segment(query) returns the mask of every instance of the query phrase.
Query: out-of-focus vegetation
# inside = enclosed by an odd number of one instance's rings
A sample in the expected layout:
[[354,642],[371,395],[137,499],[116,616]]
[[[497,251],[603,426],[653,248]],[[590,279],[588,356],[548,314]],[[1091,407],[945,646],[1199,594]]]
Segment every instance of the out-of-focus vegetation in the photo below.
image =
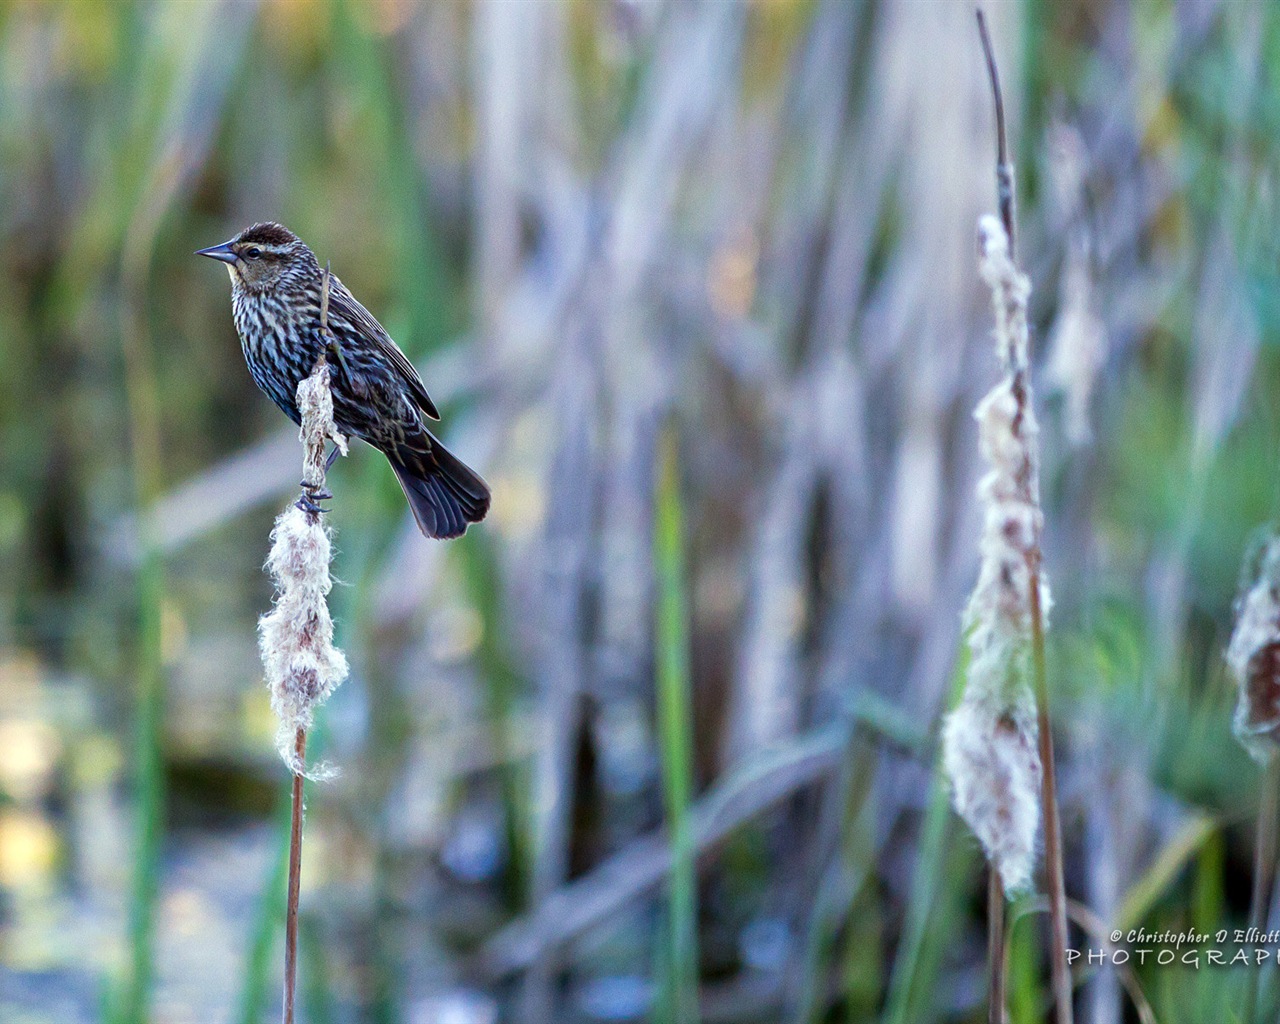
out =
[[[98,2],[8,2],[0,14],[0,1017],[7,1021],[261,1021],[277,1011],[285,775],[275,753],[253,628],[271,593],[261,569],[272,516],[297,487],[296,437],[244,371],[221,269],[189,255],[258,219],[281,219],[311,244],[421,365],[451,445],[495,485],[491,520],[448,546],[422,540],[382,459],[362,448],[333,470],[337,620],[354,672],[329,706],[317,742],[341,776],[311,791],[302,916],[303,1019],[378,1022],[617,1021],[699,1014],[704,1021],[974,1021],[984,1018],[983,875],[974,841],[950,813],[936,767],[936,723],[958,675],[959,613],[976,564],[974,399],[990,384],[989,307],[974,268],[974,224],[994,203],[991,107],[970,6],[910,0],[691,3],[685,0]],[[1223,929],[1244,924],[1258,772],[1230,737],[1232,690],[1220,663],[1241,563],[1256,530],[1277,515],[1280,387],[1275,177],[1280,163],[1280,8],[1266,3],[990,3],[1018,155],[1022,260],[1032,277],[1053,619],[1051,654],[1069,892],[1109,927]],[[1244,971],[1146,964],[1135,977],[1160,1022],[1219,1020],[1240,997]],[[1024,916],[1011,930],[1012,1020],[1041,1020],[1045,1004],[1041,918]],[[1085,972],[1080,1018],[1105,1024],[1134,1018],[1114,973]]]

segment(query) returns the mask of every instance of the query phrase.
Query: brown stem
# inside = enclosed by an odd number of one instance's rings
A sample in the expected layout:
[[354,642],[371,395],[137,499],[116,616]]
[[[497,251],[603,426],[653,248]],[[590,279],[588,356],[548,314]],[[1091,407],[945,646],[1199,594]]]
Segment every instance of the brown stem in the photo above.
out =
[[1072,1024],[1073,1019],[1071,975],[1067,961],[1068,930],[1059,809],[1045,657],[1045,643],[1040,592],[1040,553],[1038,541],[1029,558],[1033,675],[1037,713],[1039,752],[1042,766],[1041,799],[1045,838],[1046,883],[1051,922],[1051,976],[1058,1024]]
[[1005,897],[1003,885],[998,870],[992,865],[988,865],[988,953],[989,991],[988,1024],[1005,1024]]
[[292,791],[292,802],[285,938],[285,968],[283,1010],[283,1024],[294,1024],[297,965],[298,921],[303,820],[303,770],[306,748],[306,730],[299,727],[295,737],[295,758]]
[[[1253,884],[1248,922],[1250,928],[1260,932],[1264,929],[1272,894],[1272,880],[1275,874],[1277,813],[1280,809],[1280,761],[1273,760],[1263,776],[1256,830]],[[1256,970],[1245,986],[1244,1001],[1240,1018],[1243,1024],[1254,1024],[1264,971]]]
[[1014,168],[1009,156],[1004,106],[998,68],[986,21],[984,12],[979,8],[976,12],[980,36],[991,84],[994,101],[997,135],[997,151],[996,166],[998,209],[1008,240],[1010,260],[1016,262],[1016,215],[1015,211],[1016,195],[1014,184]]

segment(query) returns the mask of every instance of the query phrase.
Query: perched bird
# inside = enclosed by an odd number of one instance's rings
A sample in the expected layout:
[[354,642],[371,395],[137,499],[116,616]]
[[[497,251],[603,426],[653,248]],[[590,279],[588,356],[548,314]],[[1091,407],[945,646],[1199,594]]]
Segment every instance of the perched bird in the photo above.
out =
[[327,321],[332,342],[322,338],[320,317],[324,273],[311,249],[284,226],[268,221],[251,226],[229,241],[196,253],[226,263],[231,278],[233,318],[253,381],[297,424],[301,421],[295,398],[298,383],[311,374],[322,352],[329,352],[335,425],[344,433],[362,439],[386,455],[404,491],[421,531],[430,538],[451,538],[463,534],[469,524],[483,520],[490,506],[490,491],[484,481],[443,446],[427,427],[427,420],[440,417],[416,370],[375,318],[352,295],[336,276],[330,275]]

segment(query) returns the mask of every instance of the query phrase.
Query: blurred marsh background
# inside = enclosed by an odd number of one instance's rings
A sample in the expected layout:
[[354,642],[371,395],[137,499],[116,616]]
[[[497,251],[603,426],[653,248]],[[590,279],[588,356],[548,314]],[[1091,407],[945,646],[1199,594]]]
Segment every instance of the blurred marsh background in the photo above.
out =
[[[975,273],[975,219],[994,205],[992,110],[970,4],[923,0],[516,0],[122,3],[9,1],[0,13],[0,1020],[253,1023],[278,1013],[286,785],[255,648],[255,620],[271,599],[262,567],[272,517],[297,488],[299,449],[286,421],[252,386],[236,342],[223,270],[190,254],[261,218],[283,220],[328,261],[422,368],[452,446],[495,486],[491,519],[448,546],[420,538],[384,460],[361,448],[333,471],[337,620],[354,672],[328,707],[317,741],[339,778],[311,788],[303,878],[302,1019],[446,1024],[668,1020],[941,1022],[985,1020],[983,873],[975,842],[950,811],[936,768],[936,727],[960,669],[959,615],[975,571],[975,400],[993,380],[989,304]],[[1258,2],[989,2],[1019,161],[1022,259],[1032,278],[1050,574],[1057,599],[1051,636],[1069,891],[1110,927],[1215,929],[1244,923],[1258,774],[1229,736],[1233,692],[1220,664],[1241,565],[1257,529],[1277,514],[1280,371],[1275,188],[1280,156],[1280,6]],[[1084,1021],[1136,1020],[1120,982],[1136,982],[1160,1022],[1219,1020],[1239,972],[1146,966],[1133,979],[1093,973],[1078,1002]],[[1011,935],[1012,1019],[1040,1020],[1045,998],[1038,918],[1027,914]]]

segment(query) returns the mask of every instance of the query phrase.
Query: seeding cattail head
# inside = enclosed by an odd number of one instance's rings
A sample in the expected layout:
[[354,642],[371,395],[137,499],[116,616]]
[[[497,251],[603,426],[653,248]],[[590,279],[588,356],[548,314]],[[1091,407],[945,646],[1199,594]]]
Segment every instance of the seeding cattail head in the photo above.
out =
[[1256,577],[1239,603],[1237,621],[1227,650],[1227,662],[1237,682],[1238,696],[1234,727],[1237,738],[1257,761],[1265,765],[1274,757],[1280,740],[1280,537],[1273,536],[1267,542],[1262,552]]
[[305,489],[318,490],[324,488],[327,464],[326,442],[332,440],[343,455],[347,454],[347,440],[335,426],[330,375],[326,360],[322,357],[315,371],[298,385],[296,399],[301,418],[300,439],[304,448],[303,475],[302,484]]
[[977,487],[983,509],[979,577],[963,616],[971,654],[964,696],[943,727],[943,755],[957,810],[978,838],[1010,895],[1030,884],[1039,825],[1041,772],[1036,714],[1030,679],[1033,579],[1039,579],[1041,613],[1047,615],[1050,599],[1043,576],[1031,568],[1038,563],[1042,515],[1039,505],[1037,428],[1026,371],[1028,350],[1026,308],[1031,285],[1010,261],[1007,236],[996,217],[984,217],[980,223],[981,273],[992,290],[996,325],[995,342],[1004,375],[976,408],[981,453],[989,468]]
[[1026,889],[1031,883],[1039,824],[1040,763],[1035,712],[1030,703],[1015,702],[1003,709],[995,702],[966,697],[947,720],[944,729],[944,767],[952,782],[955,807],[977,837],[990,864],[999,872],[1006,893],[1013,894]]
[[[298,763],[293,744],[297,730],[309,728],[315,710],[348,674],[345,656],[333,643],[333,623],[326,602],[330,589],[331,535],[314,503],[305,500],[287,508],[276,520],[267,565],[277,588],[275,606],[259,620],[260,647],[272,705],[281,722],[277,740],[282,757],[295,773],[304,774],[305,766]],[[334,426],[328,367],[322,364],[296,391],[302,419],[301,437],[304,444],[304,489],[312,494],[323,488],[325,475],[325,442],[331,438],[345,453],[346,441]]]
[[993,310],[995,317],[995,338],[997,354],[1003,366],[1015,372],[1026,371],[1028,351],[1027,304],[1030,293],[1030,280],[1016,268],[1011,256],[1008,237],[999,219],[992,215],[984,215],[979,222],[980,274],[992,291]]

